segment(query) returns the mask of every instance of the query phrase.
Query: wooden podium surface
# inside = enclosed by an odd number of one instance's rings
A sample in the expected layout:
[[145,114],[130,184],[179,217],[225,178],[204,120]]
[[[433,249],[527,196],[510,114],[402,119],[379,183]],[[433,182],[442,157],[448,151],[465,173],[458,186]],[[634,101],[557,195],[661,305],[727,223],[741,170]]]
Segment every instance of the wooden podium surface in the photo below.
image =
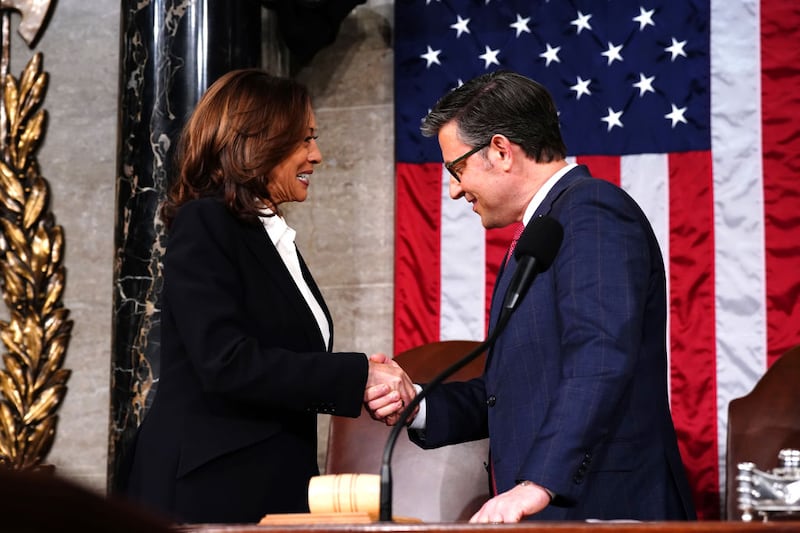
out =
[[332,525],[317,524],[311,525],[278,526],[240,525],[195,525],[178,527],[178,531],[201,533],[485,533],[540,533],[544,532],[569,533],[619,532],[624,533],[709,533],[800,532],[800,521],[749,522],[717,521],[700,521],[696,522],[660,522],[638,523],[608,522],[593,523],[577,522],[545,522],[514,524],[485,525],[462,523],[441,523],[407,524],[375,522],[371,524],[351,525],[344,524]]

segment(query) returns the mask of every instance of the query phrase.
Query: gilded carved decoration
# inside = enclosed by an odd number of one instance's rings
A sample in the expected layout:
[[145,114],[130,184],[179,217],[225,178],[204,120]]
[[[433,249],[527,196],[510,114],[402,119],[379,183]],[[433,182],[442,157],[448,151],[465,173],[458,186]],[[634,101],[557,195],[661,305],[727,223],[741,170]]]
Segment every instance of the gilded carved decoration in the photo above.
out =
[[35,155],[44,133],[45,112],[42,108],[48,77],[42,70],[42,55],[35,54],[17,80],[8,73],[10,10],[17,10],[23,18],[18,31],[30,46],[44,22],[50,4],[50,0],[0,0],[2,19],[2,98],[0,108],[0,283],[10,319],[0,321],[0,336],[6,351],[2,356],[4,368],[0,369],[0,465],[18,469],[33,469],[41,466],[53,443],[58,419],[57,412],[66,393],[70,371],[62,368],[72,328],[69,312],[61,303],[66,279],[63,261],[64,235],[49,209],[48,183],[41,175]]

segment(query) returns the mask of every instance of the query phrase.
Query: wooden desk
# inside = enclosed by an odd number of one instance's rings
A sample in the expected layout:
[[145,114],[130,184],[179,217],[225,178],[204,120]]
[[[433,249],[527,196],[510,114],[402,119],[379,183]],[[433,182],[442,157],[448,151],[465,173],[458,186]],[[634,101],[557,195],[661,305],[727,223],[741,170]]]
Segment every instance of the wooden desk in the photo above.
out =
[[229,525],[196,525],[179,527],[178,531],[197,533],[541,533],[545,532],[566,533],[608,533],[612,532],[629,533],[748,533],[763,532],[800,533],[800,521],[751,522],[751,523],[727,521],[702,521],[696,522],[604,523],[562,522],[523,524],[477,525],[461,523],[394,524],[377,522],[373,524],[361,525],[309,525],[287,526]]

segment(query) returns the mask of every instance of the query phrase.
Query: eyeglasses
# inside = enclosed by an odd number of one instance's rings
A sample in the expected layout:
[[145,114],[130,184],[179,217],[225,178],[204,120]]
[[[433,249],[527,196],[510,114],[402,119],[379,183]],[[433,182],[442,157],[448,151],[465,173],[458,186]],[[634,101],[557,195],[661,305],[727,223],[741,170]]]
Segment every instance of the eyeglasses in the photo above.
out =
[[444,164],[445,167],[458,184],[461,182],[459,174],[461,171],[456,169],[456,165],[464,161],[472,155],[481,150],[489,145],[489,143],[485,143],[475,147],[459,157],[451,161]]

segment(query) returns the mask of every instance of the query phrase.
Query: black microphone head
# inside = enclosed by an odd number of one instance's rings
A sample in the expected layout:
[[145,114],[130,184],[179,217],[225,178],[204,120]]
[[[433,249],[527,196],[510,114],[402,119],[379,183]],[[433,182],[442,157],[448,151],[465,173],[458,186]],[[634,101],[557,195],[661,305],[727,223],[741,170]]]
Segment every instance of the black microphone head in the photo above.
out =
[[514,255],[517,261],[526,256],[531,256],[535,258],[538,272],[543,272],[548,269],[558,253],[563,237],[563,229],[561,225],[556,219],[546,215],[532,219],[525,228],[518,241],[514,250]]

